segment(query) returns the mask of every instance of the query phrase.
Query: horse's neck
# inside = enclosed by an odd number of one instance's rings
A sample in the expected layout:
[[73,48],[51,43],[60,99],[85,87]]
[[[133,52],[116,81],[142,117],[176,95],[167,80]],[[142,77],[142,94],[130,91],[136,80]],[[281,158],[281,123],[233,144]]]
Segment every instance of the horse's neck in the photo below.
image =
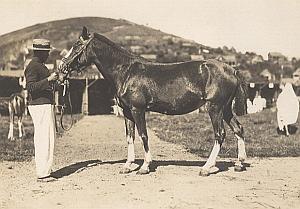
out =
[[109,40],[105,41],[97,39],[92,39],[95,40],[92,45],[92,50],[95,54],[98,59],[101,63],[103,68],[108,69],[113,69],[113,66],[121,64],[125,64],[130,62],[134,57],[135,56],[125,49],[122,48],[118,46],[113,43],[109,43]]
[[104,43],[99,43],[95,42],[93,45],[93,50],[96,56],[96,59],[94,59],[94,63],[104,78],[108,80],[117,92],[122,87],[128,76],[130,69],[131,64],[138,60],[136,56],[127,51],[112,45]]
[[94,63],[97,67],[99,71],[103,76],[106,80],[110,81],[113,86],[114,86],[117,90],[118,86],[122,85],[128,75],[129,71],[130,62],[123,62],[125,63],[117,62],[111,62],[113,63],[109,65],[105,65],[101,64],[101,61],[97,60],[95,60]]
[[112,80],[116,79],[117,75],[125,73],[122,71],[127,70],[126,67],[121,67],[123,66],[127,66],[134,62],[134,60],[137,58],[133,56],[130,53],[126,54],[126,51],[121,51],[120,49],[116,49],[111,46],[107,46],[103,49],[95,49],[95,52],[97,59],[94,60],[94,63],[105,78]]

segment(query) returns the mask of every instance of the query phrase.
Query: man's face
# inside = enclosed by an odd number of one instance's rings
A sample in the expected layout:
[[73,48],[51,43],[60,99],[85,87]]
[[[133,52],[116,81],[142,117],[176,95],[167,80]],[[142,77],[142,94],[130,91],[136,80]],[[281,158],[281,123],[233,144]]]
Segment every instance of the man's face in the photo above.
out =
[[49,56],[49,52],[51,51],[44,50],[40,50],[35,53],[40,59],[43,63],[46,61]]

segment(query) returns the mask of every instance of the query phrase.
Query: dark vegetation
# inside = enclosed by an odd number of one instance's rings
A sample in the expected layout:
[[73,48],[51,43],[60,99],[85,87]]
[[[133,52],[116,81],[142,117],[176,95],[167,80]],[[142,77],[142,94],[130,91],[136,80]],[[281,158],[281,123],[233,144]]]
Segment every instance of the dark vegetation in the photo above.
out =
[[[9,116],[2,116],[0,119],[0,161],[6,160],[7,161],[26,161],[31,160],[34,155],[33,128],[33,124],[30,116],[25,116],[23,123],[25,131],[25,136],[21,139],[17,138],[18,132],[17,125],[15,119],[14,134],[16,138],[13,142],[7,139],[7,136],[9,128]],[[66,125],[70,124],[71,117],[67,114],[64,121]],[[59,127],[57,137],[58,139],[62,136],[64,132],[60,126]],[[74,115],[73,118],[75,123],[82,118],[82,115]],[[56,117],[59,118],[59,116]]]
[[[276,112],[272,111],[269,109],[258,113],[246,115],[238,118],[244,128],[246,140],[246,147],[247,155],[251,157],[275,157],[300,156],[300,122],[299,117],[296,124],[292,128],[295,132],[288,137],[277,133],[277,125]],[[204,113],[195,114],[197,113],[178,116],[170,116],[158,114],[148,114],[148,126],[155,132],[160,139],[170,142],[184,145],[189,151],[203,157],[208,157],[213,146],[214,140],[214,135],[208,114]],[[223,157],[237,157],[237,143],[235,138],[228,126],[226,124],[226,138],[219,156]]]
[[[293,130],[292,135],[287,137],[277,132],[277,128],[276,113],[268,109],[259,113],[249,114],[238,118],[245,130],[246,144],[246,149],[248,157],[275,157],[300,156],[300,120],[290,128]],[[154,131],[160,139],[169,142],[183,145],[192,153],[196,154],[202,157],[208,157],[213,146],[214,141],[213,132],[209,117],[206,113],[195,113],[178,116],[169,116],[155,113],[147,114],[148,127]],[[24,123],[26,134],[22,140],[8,141],[7,136],[9,123],[7,116],[2,116],[0,122],[0,161],[4,160],[13,161],[22,161],[31,160],[34,154],[33,139],[33,125],[30,116],[25,117]],[[224,157],[236,158],[237,154],[236,150],[237,146],[236,140],[226,124],[227,135],[219,156]],[[83,115],[75,115],[75,122],[81,119]],[[62,136],[63,132],[60,128],[58,138]],[[18,130],[15,130],[16,135]]]

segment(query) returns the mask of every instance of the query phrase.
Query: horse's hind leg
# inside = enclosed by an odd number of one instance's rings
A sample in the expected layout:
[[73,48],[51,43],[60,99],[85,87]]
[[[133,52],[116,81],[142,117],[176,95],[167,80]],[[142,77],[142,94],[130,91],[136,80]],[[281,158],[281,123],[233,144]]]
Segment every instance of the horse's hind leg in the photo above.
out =
[[132,171],[131,166],[132,164],[135,160],[134,142],[135,138],[135,123],[131,120],[126,117],[125,118],[125,128],[126,136],[128,147],[128,153],[127,160],[123,168],[120,172],[122,174],[130,173]]
[[238,157],[237,161],[235,164],[235,171],[241,171],[245,170],[243,163],[246,159],[247,155],[246,156],[245,144],[245,140],[242,126],[236,118],[237,117],[234,117],[232,113],[231,108],[228,108],[224,110],[224,118],[226,122],[229,126],[237,139],[237,143]]
[[150,151],[148,141],[148,137],[146,128],[145,111],[134,109],[132,110],[132,115],[136,124],[138,131],[138,133],[139,135],[142,140],[145,153],[145,157],[144,162],[137,174],[148,174],[150,171],[149,166],[152,161],[152,157]]
[[9,128],[8,139],[13,140],[14,140],[13,134],[14,130],[13,131],[14,126],[13,128],[14,120],[14,115],[13,110],[11,106],[11,104],[9,104],[9,121],[10,123]]
[[215,136],[215,141],[214,146],[208,159],[205,164],[201,169],[199,175],[204,176],[208,176],[209,174],[217,172],[219,170],[216,166],[215,168],[216,163],[216,159],[218,155],[221,148],[221,146],[225,138],[226,133],[225,132],[224,124],[223,119],[223,115],[222,108],[217,105],[210,105],[209,108],[209,113],[213,127]]

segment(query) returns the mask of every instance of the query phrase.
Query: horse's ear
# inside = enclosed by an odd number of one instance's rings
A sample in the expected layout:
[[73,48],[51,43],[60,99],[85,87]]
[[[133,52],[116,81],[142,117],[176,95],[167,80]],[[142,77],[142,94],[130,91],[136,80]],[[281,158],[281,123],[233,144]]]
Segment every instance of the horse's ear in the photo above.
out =
[[85,40],[89,39],[89,35],[87,27],[84,26],[82,32],[81,37]]

